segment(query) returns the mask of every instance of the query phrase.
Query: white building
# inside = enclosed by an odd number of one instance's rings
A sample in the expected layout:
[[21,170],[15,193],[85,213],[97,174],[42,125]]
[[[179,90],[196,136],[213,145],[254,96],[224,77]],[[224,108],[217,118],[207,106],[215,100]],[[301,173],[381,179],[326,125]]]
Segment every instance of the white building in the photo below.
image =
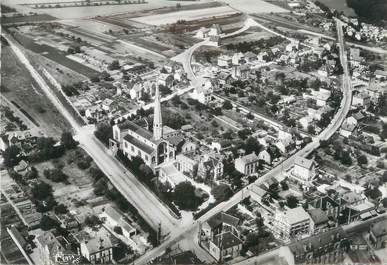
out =
[[293,239],[298,239],[309,236],[313,233],[313,222],[309,214],[301,207],[290,209],[284,210],[277,210],[273,219],[273,232],[280,238],[286,241]]
[[136,235],[136,229],[128,223],[128,222],[124,217],[124,216],[111,206],[110,205],[105,208],[105,209],[100,215],[101,219],[105,221],[105,223],[107,223],[112,227],[117,227],[115,226],[121,227],[123,234],[126,238],[130,238],[135,235]]
[[293,179],[300,183],[300,184],[308,186],[308,185],[316,175],[316,165],[314,161],[301,157],[297,157],[295,160],[295,164],[292,171],[290,175]]
[[232,58],[230,56],[226,55],[222,55],[218,57],[217,64],[220,67],[230,67],[232,62]]
[[235,160],[234,164],[236,170],[245,175],[250,175],[256,173],[257,173],[258,168],[259,164],[259,160],[258,156],[254,153],[252,153],[236,159]]

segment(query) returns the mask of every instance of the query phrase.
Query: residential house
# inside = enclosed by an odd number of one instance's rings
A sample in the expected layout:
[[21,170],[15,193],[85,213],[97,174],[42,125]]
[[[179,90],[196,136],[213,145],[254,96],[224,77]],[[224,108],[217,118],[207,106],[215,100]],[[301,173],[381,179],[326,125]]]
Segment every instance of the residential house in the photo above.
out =
[[257,155],[253,152],[253,153],[246,155],[242,157],[237,158],[234,163],[235,167],[236,170],[245,175],[251,175],[257,173],[259,164],[259,159]]
[[69,243],[62,237],[55,237],[51,231],[44,231],[43,233],[36,237],[37,251],[38,249],[40,260],[42,265],[52,265],[57,264],[58,254],[73,254],[69,249]]
[[223,71],[222,71],[216,76],[218,77],[216,77],[218,81],[220,86],[223,87],[223,86],[231,84],[231,83],[233,80],[232,75],[230,73]]
[[329,228],[329,219],[327,214],[321,209],[317,208],[312,208],[314,209],[308,209],[307,211],[311,218],[313,222],[312,232],[316,234],[325,231]]
[[100,104],[98,104],[87,108],[85,111],[85,117],[89,119],[96,120],[97,122],[101,120],[103,118],[104,114],[103,110]]
[[290,250],[293,255],[293,264],[336,264],[342,262],[345,254],[348,250],[349,242],[342,228],[340,227],[321,234],[304,239],[293,243],[289,246]]
[[226,55],[220,55],[217,60],[217,65],[220,67],[226,67],[226,68],[231,66],[232,62],[232,58],[230,56]]
[[15,172],[23,176],[32,169],[30,168],[28,163],[24,160],[22,160],[13,168]]
[[272,161],[272,159],[270,153],[265,149],[266,150],[262,150],[258,155],[258,159],[261,161],[265,161],[263,162],[270,165]]
[[358,107],[362,107],[365,109],[366,109],[370,106],[371,102],[369,94],[367,92],[363,91],[364,92],[357,93],[353,95],[352,100],[352,106]]
[[387,220],[385,219],[371,225],[370,231],[369,238],[373,245],[376,249],[383,249],[387,248]]
[[219,24],[213,24],[210,29],[208,35],[211,36],[219,36],[222,32],[222,30]]
[[103,100],[102,105],[102,109],[107,112],[111,112],[112,110],[112,105],[114,102],[114,101],[108,98],[107,98]]
[[302,157],[298,157],[295,159],[295,163],[292,172],[290,173],[290,177],[301,184],[305,186],[308,186],[312,180],[317,174],[316,167],[316,163],[312,160],[307,159]]
[[162,85],[168,87],[172,87],[174,79],[173,75],[165,73],[160,73],[159,77],[158,75],[157,83],[160,85]]
[[310,205],[314,208],[322,210],[326,215],[334,220],[336,220],[339,215],[341,212],[345,207],[345,201],[341,199],[335,199],[327,195],[325,196],[321,196],[309,202]]
[[242,241],[240,238],[240,234],[237,228],[240,221],[239,218],[230,215],[223,212],[220,212],[209,219],[205,222],[200,225],[200,230],[199,241],[200,245],[206,249],[218,262],[222,262],[239,256],[242,245]]
[[197,170],[198,166],[198,162],[195,158],[195,156],[191,153],[192,154],[186,153],[181,153],[176,156],[176,160],[175,167],[176,167],[178,171],[187,173],[193,177],[197,177],[193,175],[197,174],[198,173],[194,171]]
[[375,78],[380,81],[386,81],[387,79],[387,71],[383,71],[378,69],[379,70],[376,70],[374,74],[375,74]]
[[199,176],[205,180],[210,179],[208,180],[215,181],[215,182],[219,180],[223,177],[223,169],[224,165],[223,164],[222,159],[220,156],[213,154],[204,154],[200,159],[198,166],[198,176]]
[[234,53],[234,55],[232,57],[232,65],[240,65],[244,63],[242,62],[245,62],[243,53],[239,52],[238,53]]
[[210,29],[203,27],[202,27],[196,32],[195,37],[201,39],[205,39],[209,37],[209,35]]
[[87,238],[83,240],[80,244],[80,251],[82,256],[87,259],[90,263],[95,264],[110,264],[114,263],[113,256],[113,246],[111,241],[109,237],[103,237],[105,238],[97,237],[92,238]]
[[64,214],[55,214],[55,216],[59,223],[61,227],[69,231],[75,232],[79,230],[80,226],[80,223],[76,216],[71,213],[68,213]]
[[106,222],[105,223],[105,224],[109,224],[110,227],[121,227],[123,236],[129,239],[130,238],[136,235],[136,230],[126,219],[124,215],[120,213],[113,207],[109,205],[104,210],[100,215],[101,219]]
[[345,120],[341,126],[340,131],[340,135],[347,138],[352,135],[356,127],[356,125],[352,123]]

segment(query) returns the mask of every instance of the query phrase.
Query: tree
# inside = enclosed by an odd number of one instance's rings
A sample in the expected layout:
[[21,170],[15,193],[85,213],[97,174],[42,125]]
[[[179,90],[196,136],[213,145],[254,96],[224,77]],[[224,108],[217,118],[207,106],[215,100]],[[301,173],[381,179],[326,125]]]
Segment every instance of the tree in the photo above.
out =
[[93,191],[95,195],[100,196],[104,195],[106,193],[106,189],[107,185],[105,179],[101,179],[96,182],[95,182]]
[[383,207],[387,208],[387,197],[386,197],[382,199],[382,203]]
[[31,190],[32,194],[34,199],[39,200],[43,200],[50,196],[52,196],[52,186],[44,182],[39,182],[41,183],[34,184],[34,185]]
[[245,142],[244,147],[246,154],[249,154],[255,152],[256,154],[260,154],[258,153],[261,152],[261,151],[263,147],[258,141],[257,139],[253,137],[249,137]]
[[17,165],[19,163],[20,159],[19,154],[20,156],[20,149],[18,146],[14,145],[13,145],[9,147],[5,149],[5,150],[3,153],[4,165],[8,167],[13,167]]
[[66,214],[68,212],[68,208],[63,204],[59,204],[55,206],[54,209],[55,213],[58,214]]
[[102,222],[98,217],[94,215],[89,215],[91,216],[87,216],[84,221],[87,226],[92,227],[98,226],[102,224]]
[[357,159],[358,163],[360,166],[368,164],[368,160],[366,155],[362,154],[364,155],[360,155]]
[[308,133],[312,134],[312,135],[316,134],[316,132],[315,127],[311,124],[309,124],[307,128]]
[[342,154],[341,161],[344,165],[348,165],[348,166],[352,165],[352,159],[349,152],[347,151],[343,151]]
[[375,188],[368,189],[365,191],[365,195],[370,198],[374,200],[375,200],[382,196],[382,193],[380,191],[377,187],[373,187]]
[[289,187],[286,181],[284,180],[280,182],[280,183],[282,190],[285,190],[283,191],[288,190],[289,190]]
[[47,215],[43,215],[40,221],[40,228],[45,231],[46,231],[50,230],[59,226],[59,224],[54,220],[48,216]]
[[382,174],[381,180],[383,183],[387,183],[387,170],[385,172],[384,170],[383,176]]
[[233,107],[232,103],[228,100],[225,100],[223,103],[222,107],[227,110],[231,110]]
[[211,191],[211,192],[217,202],[220,202],[228,200],[233,194],[232,190],[231,189],[228,185],[224,184],[222,184],[215,186]]
[[253,120],[254,118],[254,116],[250,111],[246,116],[247,119]]
[[294,196],[291,195],[286,198],[287,202],[287,206],[290,208],[295,208],[297,207],[299,202],[297,198]]
[[73,137],[71,133],[69,132],[63,132],[61,137],[61,141],[62,147],[63,145],[65,149],[74,149],[79,143],[73,139]]
[[344,177],[344,178],[347,182],[352,183],[352,176],[348,174],[347,173]]
[[118,70],[120,69],[120,65],[118,60],[113,60],[109,66],[108,67],[109,70]]
[[120,235],[124,234],[123,233],[122,228],[119,226],[115,226],[113,229],[114,232]]
[[108,146],[110,137],[111,138],[113,138],[113,133],[112,126],[108,123],[104,122],[106,123],[102,123],[98,124],[96,129],[94,133],[97,138],[98,139],[107,146]]
[[187,182],[182,182],[177,185],[176,186],[173,195],[174,201],[178,207],[182,210],[194,210],[200,205],[201,201],[197,196],[196,198],[195,189],[195,188],[190,182],[186,181]]

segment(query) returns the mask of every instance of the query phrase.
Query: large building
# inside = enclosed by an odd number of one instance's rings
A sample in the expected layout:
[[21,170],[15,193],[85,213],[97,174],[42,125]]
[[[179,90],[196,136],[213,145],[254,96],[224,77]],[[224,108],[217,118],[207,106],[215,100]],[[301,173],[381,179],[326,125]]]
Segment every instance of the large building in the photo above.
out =
[[285,241],[291,240],[295,240],[311,235],[313,231],[313,221],[308,213],[301,207],[290,209],[284,210],[277,210],[273,219],[274,224],[273,227],[275,228],[273,232],[277,234],[277,236]]
[[237,228],[240,221],[240,219],[223,212],[220,212],[212,217],[208,220],[200,225],[200,230],[199,241],[201,246],[203,247],[219,262],[235,258],[239,255],[242,248],[242,241],[240,238],[240,234]]
[[110,139],[110,148],[115,151],[119,149],[124,153],[124,155],[131,159],[134,157],[140,157],[144,160],[145,164],[154,169],[159,165],[165,162],[174,160],[178,144],[182,143],[182,139],[178,136],[178,132],[167,126],[163,126],[162,120],[159,90],[157,86],[155,95],[153,129],[153,132],[152,132],[136,123],[129,120],[113,126],[113,139]]
[[247,175],[249,175],[257,173],[259,164],[259,160],[258,156],[254,153],[252,153],[236,159],[235,162],[235,169],[241,173]]

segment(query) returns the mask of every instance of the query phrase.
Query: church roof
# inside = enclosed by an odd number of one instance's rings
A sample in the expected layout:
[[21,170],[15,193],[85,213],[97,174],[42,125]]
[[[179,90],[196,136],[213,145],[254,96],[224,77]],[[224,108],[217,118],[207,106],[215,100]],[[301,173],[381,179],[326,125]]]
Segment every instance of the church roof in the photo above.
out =
[[125,122],[118,125],[118,127],[122,130],[128,130],[132,131],[145,138],[149,140],[152,140],[153,136],[153,134],[149,131],[135,123],[131,121],[125,121]]
[[125,137],[124,135],[124,140],[125,140],[135,146],[139,149],[143,151],[148,154],[152,154],[154,150],[152,147],[142,142],[130,135],[126,135]]

